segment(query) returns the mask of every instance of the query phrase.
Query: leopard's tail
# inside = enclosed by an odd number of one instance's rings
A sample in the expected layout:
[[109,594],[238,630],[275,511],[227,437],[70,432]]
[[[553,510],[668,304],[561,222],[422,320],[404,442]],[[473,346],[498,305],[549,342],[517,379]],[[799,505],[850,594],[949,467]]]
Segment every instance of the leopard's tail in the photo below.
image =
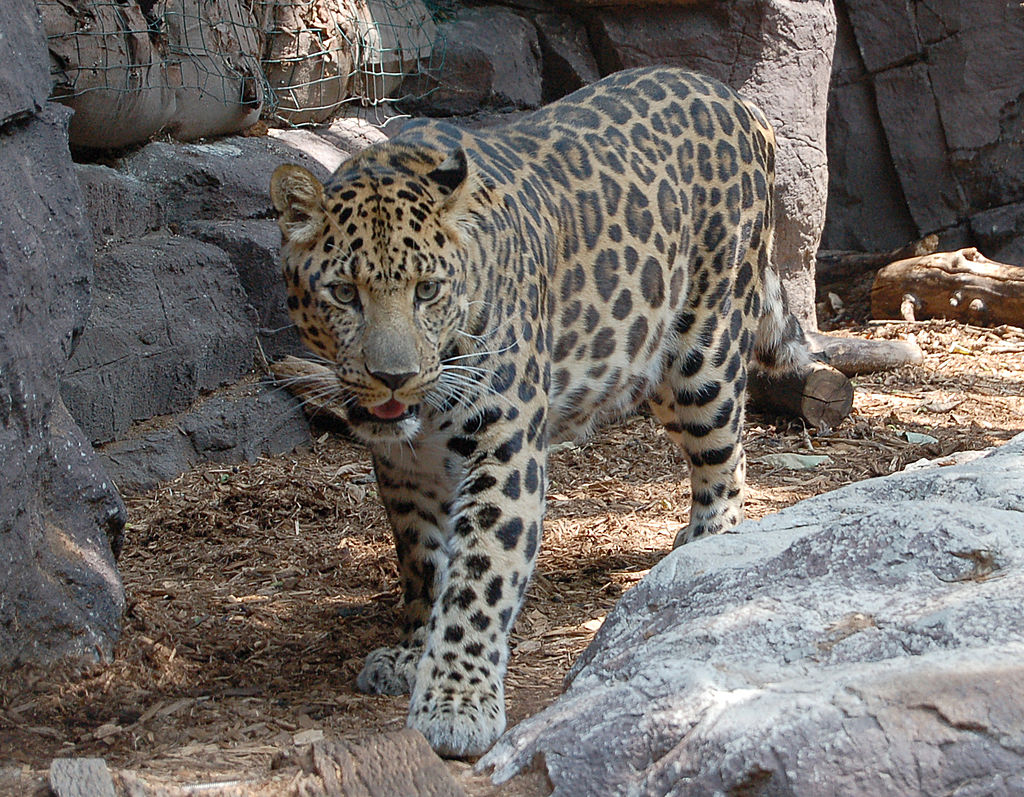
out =
[[774,130],[768,119],[756,105],[747,103],[755,123],[755,145],[763,161],[767,187],[765,206],[763,210],[761,234],[758,238],[754,260],[761,284],[761,315],[754,345],[754,356],[757,364],[771,372],[791,372],[799,369],[809,361],[808,341],[798,320],[789,310],[784,288],[777,272],[773,267],[775,235],[775,179],[776,141]]
[[784,289],[776,271],[770,266],[762,271],[762,312],[754,347],[754,355],[758,363],[770,372],[791,372],[806,364],[810,358],[806,336],[797,318],[788,311]]

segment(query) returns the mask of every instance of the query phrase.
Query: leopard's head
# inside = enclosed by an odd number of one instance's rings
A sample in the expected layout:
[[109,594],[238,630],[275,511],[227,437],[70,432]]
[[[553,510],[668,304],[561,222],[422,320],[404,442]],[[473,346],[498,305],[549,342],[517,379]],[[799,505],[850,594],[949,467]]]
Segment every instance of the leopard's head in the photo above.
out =
[[461,332],[470,322],[472,300],[467,294],[466,239],[474,220],[473,206],[479,184],[465,151],[444,152],[391,144],[367,150],[349,160],[323,185],[305,168],[284,164],[272,174],[271,195],[279,216],[289,311],[307,347],[331,366],[337,378],[337,397],[355,433],[367,441],[412,439],[420,429],[419,411],[425,403],[442,408],[451,397],[442,376]]

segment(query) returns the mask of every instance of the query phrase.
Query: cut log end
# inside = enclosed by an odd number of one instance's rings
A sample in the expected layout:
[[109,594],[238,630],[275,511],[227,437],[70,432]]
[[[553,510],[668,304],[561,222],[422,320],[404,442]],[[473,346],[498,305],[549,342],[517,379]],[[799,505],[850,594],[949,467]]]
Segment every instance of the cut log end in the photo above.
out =
[[854,393],[852,383],[844,374],[822,362],[813,361],[801,369],[787,374],[773,374],[759,368],[752,368],[749,379],[749,398],[753,407],[761,411],[802,419],[809,425],[818,429],[832,429],[848,416],[852,410]]

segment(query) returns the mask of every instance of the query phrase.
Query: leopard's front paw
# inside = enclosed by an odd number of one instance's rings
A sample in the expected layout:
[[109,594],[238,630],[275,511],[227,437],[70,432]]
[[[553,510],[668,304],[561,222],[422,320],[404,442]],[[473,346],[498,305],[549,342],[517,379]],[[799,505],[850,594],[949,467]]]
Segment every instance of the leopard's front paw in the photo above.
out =
[[722,533],[730,530],[742,522],[744,518],[742,509],[734,509],[730,508],[723,512],[711,513],[704,517],[694,516],[689,524],[678,531],[673,542],[673,549],[703,537]]
[[700,523],[691,523],[679,530],[674,539],[672,547],[674,549],[695,540],[708,535],[720,533],[725,530],[721,524],[702,522]]
[[420,731],[439,755],[458,758],[481,755],[490,748],[505,729],[506,722],[503,685],[500,681],[496,684],[483,684],[477,688],[432,685],[426,688],[414,690],[410,705],[407,725]]
[[357,689],[368,694],[383,694],[396,695],[410,693],[414,688],[416,668],[423,649],[411,646],[400,645],[391,647],[381,647],[368,654],[356,682]]

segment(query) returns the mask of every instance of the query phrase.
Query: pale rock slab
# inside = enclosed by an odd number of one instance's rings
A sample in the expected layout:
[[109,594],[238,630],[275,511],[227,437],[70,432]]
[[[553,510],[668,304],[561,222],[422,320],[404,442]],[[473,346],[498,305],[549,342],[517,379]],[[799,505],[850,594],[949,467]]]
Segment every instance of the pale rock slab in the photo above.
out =
[[1023,435],[984,456],[962,465],[924,469],[866,481],[800,503],[762,521],[743,524],[732,533],[687,545],[665,558],[620,602],[568,676],[566,693],[549,708],[508,732],[480,762],[501,782],[532,763],[545,766],[556,794],[701,795],[732,794],[799,795],[1012,795],[1024,792],[1024,618],[1019,607],[1024,584],[1024,439]]

